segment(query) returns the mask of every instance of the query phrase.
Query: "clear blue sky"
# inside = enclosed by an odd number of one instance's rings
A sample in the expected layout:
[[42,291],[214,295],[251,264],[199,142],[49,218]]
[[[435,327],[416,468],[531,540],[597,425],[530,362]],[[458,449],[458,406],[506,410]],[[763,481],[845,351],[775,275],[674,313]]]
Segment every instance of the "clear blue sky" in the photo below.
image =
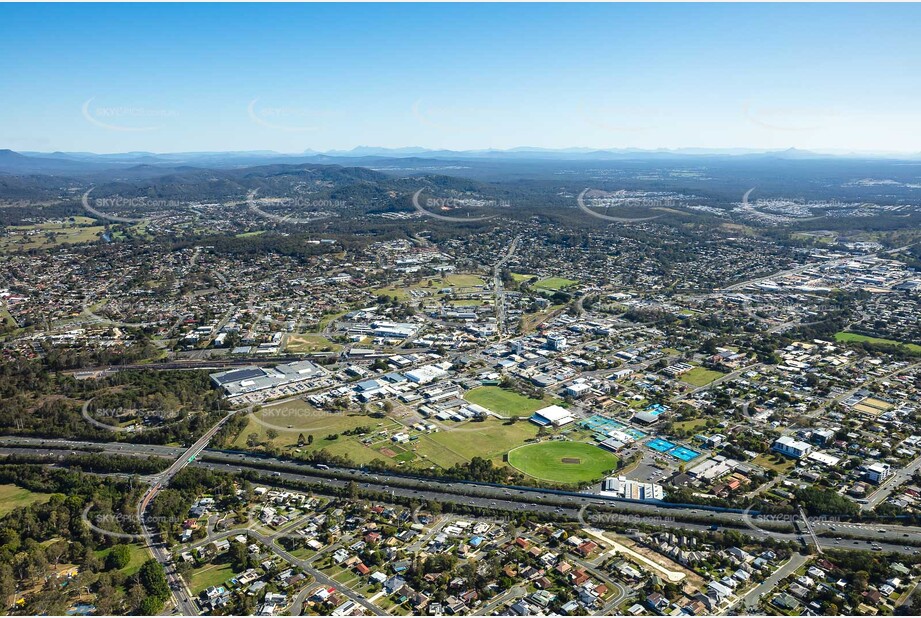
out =
[[556,5],[536,4],[492,5],[248,5],[2,5],[0,12],[0,147],[19,150],[119,152],[130,151],[276,150],[286,152],[351,148],[358,145],[468,149],[517,147],[729,147],[921,152],[920,5]]

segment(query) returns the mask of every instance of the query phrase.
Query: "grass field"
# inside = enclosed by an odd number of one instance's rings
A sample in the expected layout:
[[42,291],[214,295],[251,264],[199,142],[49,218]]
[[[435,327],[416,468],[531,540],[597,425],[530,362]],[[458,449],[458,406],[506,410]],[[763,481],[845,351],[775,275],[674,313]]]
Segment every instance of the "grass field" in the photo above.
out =
[[849,332],[842,331],[835,334],[835,340],[844,343],[851,342],[892,345],[902,347],[915,354],[921,354],[921,345],[910,343],[905,343],[889,339],[873,337]]
[[[130,554],[130,559],[128,564],[119,571],[128,576],[134,575],[151,556],[144,547],[138,544],[129,544]],[[95,554],[104,562],[112,548],[111,547],[103,550],[96,551]]]
[[535,283],[533,287],[546,290],[557,291],[575,284],[579,281],[558,277],[551,277],[540,280]]
[[689,432],[695,431],[706,426],[707,420],[703,418],[698,418],[685,421],[678,421],[673,424],[674,428]]
[[571,484],[582,484],[598,479],[617,466],[618,460],[616,456],[594,445],[581,442],[557,441],[548,441],[535,444],[526,445],[508,452],[508,461],[513,467],[528,475],[541,480]]
[[491,418],[481,422],[466,422],[455,431],[442,431],[420,438],[417,448],[420,455],[442,467],[449,467],[457,463],[463,463],[475,456],[493,460],[497,465],[501,465],[503,455],[510,450],[520,446],[537,435],[538,427],[532,423],[525,421],[509,422]]
[[66,221],[50,222],[25,226],[8,226],[6,230],[8,235],[0,238],[0,251],[25,251],[31,249],[45,248],[68,244],[86,243],[96,241],[104,230],[104,226],[92,225],[95,221],[87,217],[74,217]]
[[781,455],[776,461],[774,454],[761,454],[751,461],[752,464],[767,469],[773,470],[780,474],[786,473],[795,466],[795,460],[783,458]]
[[545,400],[534,399],[524,396],[513,391],[496,386],[482,386],[469,391],[463,396],[467,401],[484,407],[502,416],[528,416],[535,411],[545,407],[552,403]]
[[315,334],[290,334],[286,336],[285,351],[291,353],[308,353],[324,351],[338,351],[342,349],[341,345],[331,342],[323,336]]
[[[248,448],[249,436],[255,433],[259,442],[270,442],[273,446],[283,449],[299,449],[302,454],[325,449],[334,455],[347,455],[357,464],[366,464],[375,459],[387,459],[378,450],[391,444],[386,436],[376,437],[373,444],[365,445],[361,441],[369,436],[342,436],[342,432],[361,426],[370,427],[373,433],[384,431],[392,432],[404,428],[393,419],[378,419],[359,414],[333,414],[318,410],[303,401],[296,400],[276,406],[268,406],[250,418],[248,424],[235,440],[233,448]],[[297,447],[298,437],[301,432],[306,437],[313,434],[313,444]],[[268,433],[272,429],[279,434],[269,441]],[[337,433],[339,437],[332,441],[326,437]]]
[[189,588],[193,594],[197,594],[209,587],[213,586],[222,585],[235,575],[235,574],[230,564],[208,564],[200,568],[193,570],[188,577]]
[[46,501],[51,495],[35,492],[10,484],[4,484],[0,486],[0,516],[3,516],[15,509],[19,507],[27,506],[33,503]]
[[701,367],[695,367],[695,368],[681,375],[680,380],[697,387],[702,387],[725,375],[718,371],[711,370]]

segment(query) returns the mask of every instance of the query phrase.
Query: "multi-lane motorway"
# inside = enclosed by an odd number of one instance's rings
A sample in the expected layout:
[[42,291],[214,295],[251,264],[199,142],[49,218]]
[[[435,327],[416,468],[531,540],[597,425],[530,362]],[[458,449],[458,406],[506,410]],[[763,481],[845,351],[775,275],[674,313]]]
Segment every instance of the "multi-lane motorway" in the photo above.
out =
[[[520,513],[523,507],[532,512],[554,514],[572,519],[587,518],[585,509],[615,510],[636,518],[649,517],[651,526],[667,517],[671,529],[707,530],[715,526],[731,528],[753,537],[805,541],[800,532],[788,527],[786,531],[766,530],[769,526],[746,514],[734,512],[724,513],[702,507],[671,507],[662,504],[621,501],[586,493],[556,493],[536,488],[503,487],[485,484],[366,472],[345,468],[318,470],[308,465],[249,454],[208,449],[204,453],[205,461],[200,460],[186,464],[232,473],[248,470],[266,475],[266,480],[312,482],[339,489],[354,481],[360,488],[420,500],[433,500]],[[876,546],[882,550],[906,553],[921,553],[921,548],[906,545],[911,539],[921,539],[921,528],[895,525],[824,522],[812,522],[819,545],[824,548],[872,550]],[[174,447],[120,443],[100,443],[64,440],[45,440],[16,437],[1,437],[0,454],[19,453],[53,456],[65,449],[76,451],[92,450],[144,457],[157,456],[175,459],[187,451]],[[285,466],[276,470],[267,467]]]

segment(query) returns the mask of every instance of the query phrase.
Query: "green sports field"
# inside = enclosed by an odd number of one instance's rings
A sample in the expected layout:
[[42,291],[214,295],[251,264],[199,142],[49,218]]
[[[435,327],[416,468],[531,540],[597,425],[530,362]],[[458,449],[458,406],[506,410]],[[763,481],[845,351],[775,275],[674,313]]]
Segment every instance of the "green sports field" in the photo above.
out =
[[514,391],[496,386],[484,386],[469,390],[464,396],[467,401],[484,407],[502,416],[526,416],[553,403],[543,400],[529,398]]
[[551,277],[540,280],[534,284],[534,287],[547,290],[557,291],[575,284],[579,281],[558,277]]
[[523,446],[509,452],[508,461],[510,465],[528,475],[541,480],[572,484],[583,484],[600,478],[617,466],[618,460],[616,456],[594,445],[581,442],[559,441],[548,441]]

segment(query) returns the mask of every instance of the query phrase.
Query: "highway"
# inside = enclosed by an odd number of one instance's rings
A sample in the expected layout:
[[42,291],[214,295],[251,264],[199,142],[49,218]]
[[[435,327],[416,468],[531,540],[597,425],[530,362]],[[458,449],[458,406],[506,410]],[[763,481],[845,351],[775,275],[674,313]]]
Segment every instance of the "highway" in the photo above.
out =
[[[389,493],[418,500],[433,500],[520,513],[523,507],[530,511],[557,515],[575,520],[586,506],[650,517],[650,525],[661,524],[662,517],[672,518],[669,528],[696,530],[706,530],[713,526],[728,527],[755,538],[774,538],[803,542],[807,541],[789,525],[786,532],[757,528],[758,520],[741,513],[720,513],[706,507],[673,507],[663,504],[622,501],[586,493],[568,493],[560,495],[537,488],[521,488],[366,472],[347,468],[336,468],[320,471],[307,464],[242,453],[208,449],[203,454],[210,461],[195,461],[192,465],[232,473],[248,470],[265,475],[265,482],[270,485],[274,480],[310,482],[340,489],[353,481],[362,489]],[[886,551],[921,554],[921,548],[905,546],[907,540],[921,538],[921,527],[840,522],[830,523],[812,522],[819,545],[825,549],[853,549],[872,550],[876,544]],[[59,450],[41,448],[42,444],[75,450],[100,449],[106,452],[145,457],[156,456],[175,458],[182,453],[182,449],[164,446],[35,439],[18,437],[2,437],[0,441],[0,453],[30,453],[38,455],[61,455]],[[287,466],[284,471],[264,470],[268,466]]]
[[217,423],[190,447],[181,453],[174,463],[164,472],[148,477],[152,485],[142,499],[138,507],[138,517],[147,546],[156,560],[163,565],[177,611],[183,615],[198,615],[200,611],[183,579],[176,571],[169,552],[165,545],[156,538],[159,534],[155,526],[149,524],[146,519],[146,511],[160,489],[168,485],[173,476],[195,460],[205,448],[211,439],[234,413],[230,413]]

